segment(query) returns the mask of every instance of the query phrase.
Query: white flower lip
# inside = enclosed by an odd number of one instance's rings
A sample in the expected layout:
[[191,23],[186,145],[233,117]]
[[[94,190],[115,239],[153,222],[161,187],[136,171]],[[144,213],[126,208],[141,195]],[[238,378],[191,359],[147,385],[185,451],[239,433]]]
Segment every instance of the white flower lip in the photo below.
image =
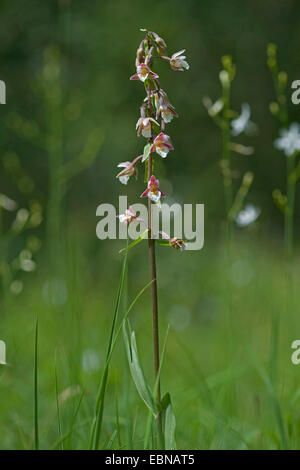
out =
[[129,175],[123,175],[125,176],[121,176],[120,175],[119,180],[122,184],[127,185],[128,181],[129,181],[130,177]]
[[164,146],[159,146],[161,147],[156,147],[156,151],[162,158],[166,158],[168,154],[169,149],[168,148]]
[[160,201],[161,193],[159,190],[157,193],[156,193],[149,191],[148,196],[153,202],[158,203]]

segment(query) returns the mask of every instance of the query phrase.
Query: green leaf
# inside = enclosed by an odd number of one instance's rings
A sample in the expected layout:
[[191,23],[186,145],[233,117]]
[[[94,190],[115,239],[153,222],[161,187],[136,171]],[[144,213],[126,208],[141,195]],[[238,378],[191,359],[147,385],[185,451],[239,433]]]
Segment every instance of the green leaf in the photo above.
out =
[[146,238],[146,236],[148,233],[148,229],[147,229],[135,240],[126,248],[121,249],[119,252],[120,253],[125,252],[123,251],[128,250],[132,248]]
[[168,450],[176,450],[175,432],[176,428],[176,421],[172,406],[171,399],[169,393],[167,393],[163,399],[162,404],[167,405],[165,411],[165,424],[164,428],[165,438],[165,449]]
[[[168,326],[163,346],[162,351],[159,368],[154,387],[153,394],[154,397],[157,396],[158,389],[160,377],[165,355],[167,340],[169,332],[169,326]],[[152,423],[153,419],[151,411],[149,411],[144,440],[144,450],[149,449],[149,441]],[[162,412],[168,405],[170,400],[167,397],[167,403],[163,403],[165,398],[168,394],[159,402],[159,411]],[[158,439],[161,445],[163,441],[160,430],[160,426],[158,426]],[[162,444],[160,448],[165,448]]]
[[123,335],[127,354],[131,375],[141,399],[143,400],[145,404],[153,414],[156,418],[158,412],[156,403],[154,399],[150,388],[147,383],[139,360],[136,341],[135,333],[129,329],[129,334],[127,333],[126,328],[126,324],[124,321],[123,328]]
[[148,157],[150,152],[151,145],[149,142],[147,145],[146,144],[144,148],[142,162],[146,161]]

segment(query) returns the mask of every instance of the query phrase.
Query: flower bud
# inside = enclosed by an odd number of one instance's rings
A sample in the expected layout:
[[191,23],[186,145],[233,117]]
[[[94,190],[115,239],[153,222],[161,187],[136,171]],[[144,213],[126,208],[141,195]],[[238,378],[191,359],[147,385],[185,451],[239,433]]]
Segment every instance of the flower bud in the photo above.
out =
[[152,59],[153,55],[154,47],[151,47],[147,55],[145,60],[145,64],[148,66],[151,66],[152,64]]
[[151,33],[152,35],[154,40],[157,47],[157,51],[160,55],[168,53],[167,52],[167,47],[166,43],[157,33],[153,32]]
[[137,67],[143,63],[144,63],[145,56],[144,55],[144,40],[143,40],[137,50],[136,57],[136,61],[135,63],[136,67]]
[[221,70],[220,74],[219,75],[219,76],[221,83],[224,87],[228,87],[230,82],[229,79],[229,75],[227,71],[225,70]]
[[281,71],[280,73],[279,71],[278,78],[279,83],[282,87],[286,87],[287,81],[287,73],[285,71]]
[[273,115],[277,116],[279,112],[279,106],[277,102],[271,102],[269,106],[270,111]]

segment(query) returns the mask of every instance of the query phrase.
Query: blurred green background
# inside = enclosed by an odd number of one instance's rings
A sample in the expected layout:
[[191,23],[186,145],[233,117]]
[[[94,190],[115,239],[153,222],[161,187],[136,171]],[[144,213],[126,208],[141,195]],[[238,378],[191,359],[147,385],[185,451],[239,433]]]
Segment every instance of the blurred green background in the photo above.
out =
[[[31,448],[33,444],[33,415],[32,404],[34,327],[36,315],[40,318],[40,378],[39,382],[41,447],[51,449],[57,438],[54,369],[56,355],[63,429],[66,433],[81,390],[85,393],[76,430],[65,444],[68,448],[86,448],[98,382],[103,365],[120,270],[122,241],[99,241],[96,237],[96,207],[103,202],[117,203],[119,194],[127,194],[130,203],[138,202],[144,187],[143,176],[122,188],[116,178],[117,164],[141,154],[144,142],[136,137],[135,126],[144,92],[141,85],[128,80],[135,71],[135,53],[145,27],[158,33],[167,41],[169,54],[185,48],[190,72],[175,74],[164,63],[157,66],[162,85],[180,116],[167,127],[176,150],[155,167],[163,188],[168,188],[166,202],[205,203],[205,245],[202,251],[181,254],[160,246],[158,250],[158,273],[162,336],[169,322],[171,327],[162,381],[164,389],[171,391],[177,422],[178,448],[298,448],[300,443],[299,410],[300,383],[297,367],[290,363],[291,343],[300,336],[295,280],[298,273],[299,193],[297,197],[295,219],[296,247],[293,266],[287,267],[283,257],[283,216],[273,203],[272,192],[276,187],[285,190],[286,157],[272,146],[278,134],[278,122],[270,113],[268,104],[276,98],[266,60],[267,43],[277,43],[280,67],[288,73],[288,92],[292,81],[298,79],[300,7],[296,0],[214,0],[156,0],[72,1],[2,0],[0,10],[0,77],[7,85],[7,105],[1,105],[0,155],[1,231],[1,295],[0,338],[6,342],[8,367],[0,366],[0,448]],[[233,166],[237,173],[236,190],[240,183],[239,177],[247,170],[254,172],[254,181],[246,200],[261,208],[261,216],[253,226],[236,230],[235,245],[230,263],[226,257],[223,186],[219,166],[222,144],[220,131],[210,119],[202,102],[204,95],[216,99],[222,94],[218,76],[223,54],[230,54],[238,70],[232,88],[232,108],[239,112],[242,102],[251,104],[252,120],[258,125],[259,135],[235,139],[256,149],[252,156],[233,155]],[[113,441],[112,448],[140,448],[147,414],[130,380],[121,339],[112,365],[102,441],[108,440],[115,430],[116,396],[119,404],[122,442]],[[151,300],[148,292],[133,310],[132,319],[147,376],[152,380]],[[146,243],[130,251],[127,292],[130,300],[149,280]],[[289,103],[291,120],[298,121],[299,108]]]

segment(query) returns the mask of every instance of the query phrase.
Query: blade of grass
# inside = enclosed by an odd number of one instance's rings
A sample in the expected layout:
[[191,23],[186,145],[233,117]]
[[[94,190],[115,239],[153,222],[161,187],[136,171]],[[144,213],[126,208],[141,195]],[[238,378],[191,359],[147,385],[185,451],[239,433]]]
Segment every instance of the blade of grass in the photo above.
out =
[[165,449],[168,450],[176,450],[175,429],[176,431],[176,421],[172,406],[171,399],[169,394],[167,394],[168,404],[165,411],[165,422],[164,426],[165,440]]
[[[58,439],[52,447],[53,450],[62,444],[68,439],[67,443],[68,442],[72,435],[74,428],[77,428],[86,425],[89,421],[90,423],[90,419],[86,420],[84,423],[77,426],[75,426],[75,424],[78,414],[82,401],[84,395],[84,391],[82,391],[72,419],[71,425],[69,431]],[[65,446],[68,447],[68,445]]]
[[117,435],[117,430],[115,430],[108,440],[109,441],[105,444],[104,449],[106,450],[110,450],[112,447],[114,441]]
[[[106,363],[103,375],[100,384],[98,391],[95,410],[95,415],[94,420],[92,426],[90,440],[90,449],[98,450],[100,436],[102,425],[103,412],[104,406],[104,401],[106,388],[108,375],[108,363]],[[107,352],[107,360],[110,355],[115,332],[116,325],[119,309],[123,288],[126,269],[127,260],[128,252],[128,230],[127,232],[126,249],[122,267],[120,280],[118,288],[116,301],[115,308],[109,341]]]
[[87,419],[81,423],[77,425],[61,437],[61,439],[57,440],[53,445],[51,448],[51,450],[53,450],[57,449],[60,445],[62,443],[66,441],[71,435],[74,429],[79,429],[85,426],[90,423],[90,419],[91,418]]
[[261,365],[256,357],[251,350],[248,350],[249,357],[252,361],[254,367],[261,378],[269,394],[274,413],[277,423],[280,435],[281,449],[285,450],[288,449],[288,443],[286,431],[283,417],[280,405],[274,385],[272,381],[262,365]]
[[[57,416],[58,434],[60,440],[62,436],[61,420],[60,415],[60,411],[58,395],[58,382],[57,371],[57,367],[56,356],[55,359],[55,366],[54,370],[55,378],[55,384],[56,402]],[[63,442],[61,442],[60,446],[60,450],[63,450]]]
[[38,317],[36,320],[35,332],[35,336],[34,359],[34,449],[37,450],[39,449],[39,437],[38,414]]
[[116,406],[116,425],[118,445],[120,449],[122,447],[121,438],[120,426],[119,417],[119,413],[118,396],[118,391],[116,391],[115,408]]

